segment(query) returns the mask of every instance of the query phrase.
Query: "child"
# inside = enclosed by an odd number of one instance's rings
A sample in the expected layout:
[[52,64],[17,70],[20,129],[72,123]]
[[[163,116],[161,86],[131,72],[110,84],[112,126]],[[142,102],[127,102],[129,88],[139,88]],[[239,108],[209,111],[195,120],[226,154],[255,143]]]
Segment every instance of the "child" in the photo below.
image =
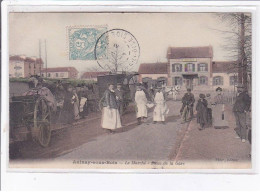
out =
[[207,115],[208,111],[207,110],[207,104],[208,104],[204,94],[200,94],[199,96],[200,98],[197,103],[196,107],[197,115],[197,123],[201,124],[200,125],[199,130],[203,130],[205,128],[205,124],[207,124]]
[[207,117],[207,122],[208,120],[207,124],[209,128],[210,127],[212,126],[212,102],[211,95],[210,94],[206,94],[206,99],[208,103],[207,110],[208,112]]

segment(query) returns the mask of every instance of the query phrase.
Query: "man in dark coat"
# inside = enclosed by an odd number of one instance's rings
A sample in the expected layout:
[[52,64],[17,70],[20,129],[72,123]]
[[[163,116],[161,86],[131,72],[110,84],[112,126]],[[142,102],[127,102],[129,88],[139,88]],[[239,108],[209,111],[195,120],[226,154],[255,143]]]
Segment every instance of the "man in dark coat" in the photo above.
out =
[[117,84],[117,88],[115,89],[115,93],[117,97],[118,103],[118,107],[120,115],[121,117],[123,113],[123,106],[124,100],[123,102],[124,98],[124,91],[122,89],[122,84]]
[[69,84],[64,84],[65,90],[66,90],[64,94],[64,100],[62,112],[62,118],[61,122],[64,123],[66,123],[71,124],[74,120],[74,106],[72,101],[73,93],[72,94],[73,87]]
[[197,115],[197,123],[201,124],[200,125],[200,126],[199,130],[203,130],[208,121],[208,115],[207,104],[208,104],[204,94],[200,94],[199,96],[200,98],[197,103],[196,107]]
[[239,94],[236,99],[235,103],[233,107],[233,112],[236,119],[236,126],[235,130],[237,134],[241,139],[242,142],[244,143],[246,140],[247,135],[246,116],[246,111],[247,113],[250,109],[251,103],[251,99],[243,86],[239,84],[237,87],[237,90]]
[[[182,121],[183,123],[187,121],[192,119],[193,117],[193,108],[195,100],[194,96],[191,92],[191,90],[192,89],[188,88],[186,93],[185,94],[182,99],[182,102],[183,104],[181,109],[180,112],[182,116],[183,121]],[[188,115],[189,113],[189,117],[188,119]]]

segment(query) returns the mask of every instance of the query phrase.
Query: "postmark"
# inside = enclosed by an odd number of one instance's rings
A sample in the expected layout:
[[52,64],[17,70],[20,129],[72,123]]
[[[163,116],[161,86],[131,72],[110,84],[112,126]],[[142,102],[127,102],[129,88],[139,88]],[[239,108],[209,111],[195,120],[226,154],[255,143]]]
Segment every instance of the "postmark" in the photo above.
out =
[[97,60],[98,65],[102,68],[113,72],[124,71],[130,70],[133,65],[137,64],[140,54],[140,48],[139,44],[137,40],[133,34],[123,29],[113,29],[103,33],[98,39],[96,43],[94,51],[95,55],[95,59]]
[[[93,26],[89,27],[83,27],[69,27],[68,30],[68,35],[69,43],[68,41],[69,47],[69,60],[93,60],[95,59],[94,54],[94,50],[96,42],[100,35],[107,31],[107,27],[105,26],[96,26],[98,27]],[[105,52],[105,49],[103,49],[102,52]]]

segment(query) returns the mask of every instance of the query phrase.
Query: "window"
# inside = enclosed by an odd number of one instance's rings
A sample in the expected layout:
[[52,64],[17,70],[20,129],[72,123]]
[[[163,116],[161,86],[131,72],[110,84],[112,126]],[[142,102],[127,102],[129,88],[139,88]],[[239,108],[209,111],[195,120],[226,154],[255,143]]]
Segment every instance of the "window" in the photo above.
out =
[[206,76],[203,76],[199,77],[199,85],[208,85],[208,78]]
[[208,71],[208,65],[205,63],[201,63],[199,64],[198,65],[198,71],[204,72]]
[[236,76],[230,76],[230,85],[236,85],[238,82],[238,77]]
[[172,64],[172,72],[182,72],[182,64],[176,63],[174,64]]
[[182,85],[182,77],[174,77],[172,78],[173,84],[174,86],[178,85]]
[[50,77],[50,73],[48,73],[48,77]]
[[56,77],[58,77],[58,73],[56,73]]
[[185,72],[195,72],[195,64],[189,63],[187,64],[185,64]]
[[60,73],[60,77],[64,77],[64,73],[62,73],[64,72]]
[[223,77],[221,76],[217,76],[213,77],[213,85],[215,86],[219,85],[223,85]]

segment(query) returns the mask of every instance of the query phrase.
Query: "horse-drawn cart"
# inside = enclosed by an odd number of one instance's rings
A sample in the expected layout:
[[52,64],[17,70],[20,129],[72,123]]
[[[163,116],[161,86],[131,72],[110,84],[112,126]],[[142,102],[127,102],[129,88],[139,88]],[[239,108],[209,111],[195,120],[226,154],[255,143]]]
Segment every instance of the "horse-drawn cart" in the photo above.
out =
[[48,146],[51,138],[51,110],[45,97],[38,95],[29,95],[27,96],[13,96],[10,100],[10,142],[21,141],[31,138],[35,141],[39,143],[41,146],[46,147]]

